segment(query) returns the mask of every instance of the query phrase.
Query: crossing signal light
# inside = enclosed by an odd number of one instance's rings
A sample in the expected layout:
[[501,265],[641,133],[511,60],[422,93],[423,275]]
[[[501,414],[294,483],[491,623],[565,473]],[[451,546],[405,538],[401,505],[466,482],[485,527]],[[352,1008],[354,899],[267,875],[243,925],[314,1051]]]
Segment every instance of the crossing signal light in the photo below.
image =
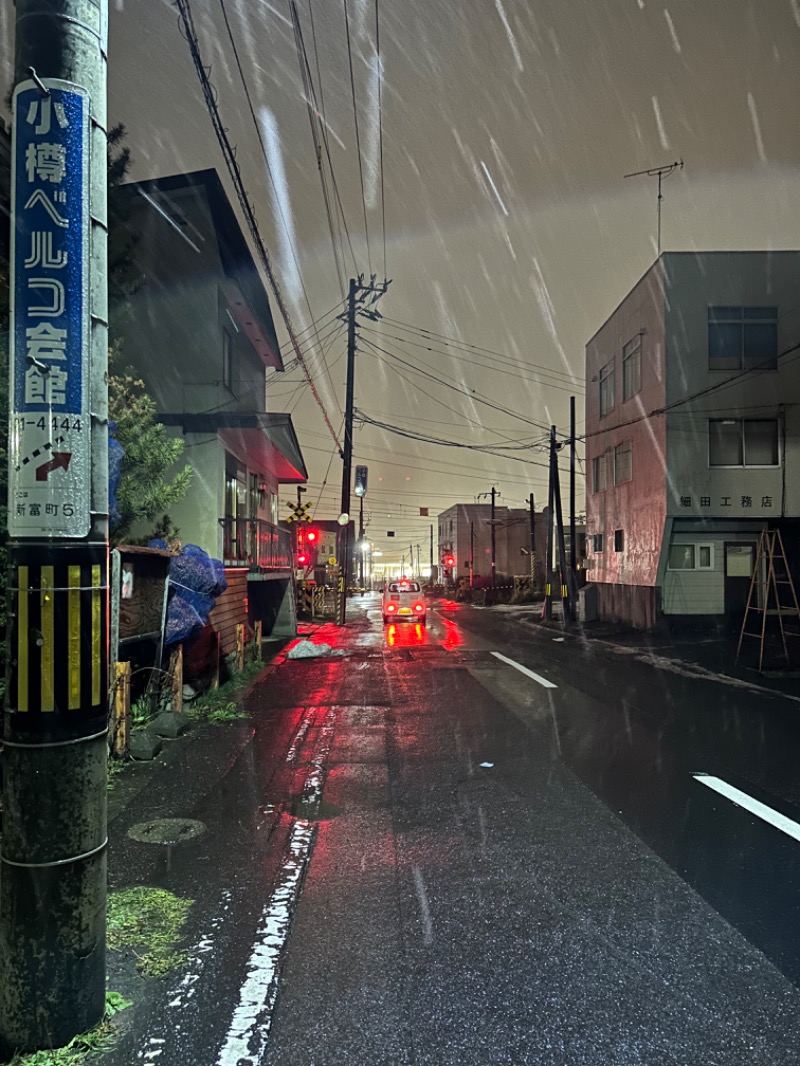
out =
[[455,567],[455,559],[453,555],[446,555],[444,559],[444,565],[449,568]]
[[316,545],[318,541],[319,535],[316,529],[311,528],[306,530],[305,535],[306,542],[313,545]]
[[297,556],[297,564],[301,566],[307,565],[309,561],[309,556],[306,552],[301,550]]

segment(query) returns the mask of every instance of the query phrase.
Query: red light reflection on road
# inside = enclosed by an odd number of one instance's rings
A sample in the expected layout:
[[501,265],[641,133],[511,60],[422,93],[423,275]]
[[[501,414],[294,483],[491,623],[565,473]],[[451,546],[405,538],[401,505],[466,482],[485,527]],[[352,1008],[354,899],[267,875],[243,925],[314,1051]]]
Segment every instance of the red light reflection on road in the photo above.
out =
[[443,645],[446,650],[452,650],[463,645],[464,641],[463,636],[457,624],[445,618],[441,619],[446,628],[445,636]]
[[421,623],[411,624],[402,623],[398,624],[390,623],[386,627],[386,639],[388,647],[410,647],[423,645],[428,643],[427,630]]

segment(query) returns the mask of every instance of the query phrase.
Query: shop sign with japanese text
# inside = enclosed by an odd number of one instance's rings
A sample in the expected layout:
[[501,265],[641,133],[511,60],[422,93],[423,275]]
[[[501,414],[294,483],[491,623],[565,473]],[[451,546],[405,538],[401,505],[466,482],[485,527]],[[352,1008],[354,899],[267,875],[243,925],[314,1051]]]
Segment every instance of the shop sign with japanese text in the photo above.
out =
[[24,81],[15,90],[12,156],[12,248],[9,479],[9,529],[11,536],[84,537],[90,530],[91,437],[89,418],[89,345],[90,323],[89,286],[89,99],[86,90],[58,79],[45,79],[39,84]]

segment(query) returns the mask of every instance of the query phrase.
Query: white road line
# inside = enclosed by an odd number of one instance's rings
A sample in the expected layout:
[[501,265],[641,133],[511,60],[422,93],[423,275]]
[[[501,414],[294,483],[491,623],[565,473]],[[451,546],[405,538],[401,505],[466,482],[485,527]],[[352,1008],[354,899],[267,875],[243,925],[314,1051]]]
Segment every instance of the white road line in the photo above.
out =
[[495,651],[490,654],[516,669],[525,675],[531,678],[546,688],[552,689],[558,688],[556,685],[540,675],[511,659]]
[[[288,846],[273,894],[263,908],[251,955],[247,964],[247,975],[240,989],[239,1003],[234,1012],[228,1033],[217,1060],[217,1066],[260,1066],[264,1059],[277,995],[280,968],[304,877],[309,864],[316,833],[316,824],[304,819],[297,819],[290,834]],[[332,745],[335,728],[335,711],[330,710],[323,721],[317,749],[311,760],[311,768],[303,788],[302,801],[306,803],[318,802],[321,798],[325,771],[324,766]]]
[[800,824],[785,816],[717,777],[700,773],[692,774],[694,779],[710,788],[739,806],[800,842]]

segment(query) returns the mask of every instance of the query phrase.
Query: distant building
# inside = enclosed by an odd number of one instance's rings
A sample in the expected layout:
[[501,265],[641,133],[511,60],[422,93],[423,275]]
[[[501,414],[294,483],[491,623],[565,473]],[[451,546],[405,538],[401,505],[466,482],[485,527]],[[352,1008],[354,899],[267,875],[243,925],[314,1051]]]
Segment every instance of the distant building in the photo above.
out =
[[741,618],[750,585],[760,530],[780,528],[795,577],[800,556],[800,421],[800,252],[665,253],[655,262],[586,346],[586,425],[588,576],[597,585],[599,616],[649,629],[662,617],[701,616],[734,622]]
[[265,412],[265,367],[283,368],[267,292],[232,206],[214,169],[124,186],[129,198],[129,228],[134,237],[133,256],[145,282],[132,299],[132,312],[123,321],[124,361],[133,365],[156,402],[160,420],[186,442],[183,461],[191,463],[195,474],[189,494],[170,510],[184,542],[193,542],[224,562],[229,587],[212,612],[212,622],[221,632],[224,651],[232,650],[235,623],[261,619],[265,631],[286,635],[295,631],[291,536],[279,527],[278,486],[306,482],[307,473],[290,414]]
[[[452,578],[469,580],[471,559],[473,578],[483,582],[491,577],[491,504],[487,503],[455,504],[438,515],[439,566],[444,568],[444,559],[451,553],[455,560]],[[530,511],[525,508],[511,508],[495,505],[495,534],[496,574],[497,578],[530,575]],[[544,582],[544,561],[546,554],[546,514],[538,511],[535,515],[535,577],[541,586]]]

